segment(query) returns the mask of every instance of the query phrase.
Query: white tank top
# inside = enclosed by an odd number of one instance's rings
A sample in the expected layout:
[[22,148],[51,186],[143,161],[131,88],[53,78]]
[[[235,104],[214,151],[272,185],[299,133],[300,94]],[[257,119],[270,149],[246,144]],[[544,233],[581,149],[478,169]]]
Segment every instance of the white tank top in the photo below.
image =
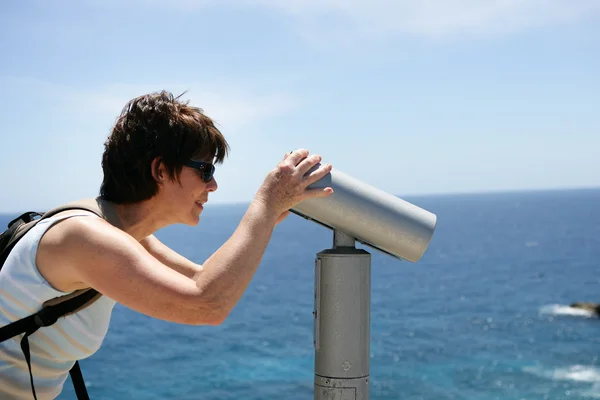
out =
[[[69,372],[75,361],[88,357],[98,350],[106,335],[115,301],[103,296],[90,306],[74,314],[61,318],[52,326],[40,328],[29,337],[32,370],[36,393],[38,400],[53,399],[59,395]],[[66,215],[57,215],[41,221],[28,232],[13,248],[0,272],[0,327],[39,311],[45,301],[68,293],[56,290],[45,280],[39,272],[35,262],[38,245],[42,236],[54,223],[67,218],[84,216],[98,217],[86,210]],[[0,399],[25,399],[29,400],[33,398],[28,367],[20,346],[22,334],[0,344]]]

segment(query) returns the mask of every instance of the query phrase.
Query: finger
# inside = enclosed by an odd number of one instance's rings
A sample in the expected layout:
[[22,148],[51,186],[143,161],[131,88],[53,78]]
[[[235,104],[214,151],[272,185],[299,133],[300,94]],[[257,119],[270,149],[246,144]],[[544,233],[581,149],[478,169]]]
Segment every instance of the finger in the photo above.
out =
[[322,157],[318,155],[312,155],[302,160],[297,166],[297,170],[300,175],[303,176],[312,168],[319,163],[322,159]]
[[332,168],[332,164],[323,164],[318,168],[308,174],[304,177],[304,181],[307,186],[308,186],[316,182],[331,172]]
[[296,166],[304,159],[308,156],[309,152],[305,149],[299,149],[290,153],[288,157],[286,157],[286,162],[295,167]]

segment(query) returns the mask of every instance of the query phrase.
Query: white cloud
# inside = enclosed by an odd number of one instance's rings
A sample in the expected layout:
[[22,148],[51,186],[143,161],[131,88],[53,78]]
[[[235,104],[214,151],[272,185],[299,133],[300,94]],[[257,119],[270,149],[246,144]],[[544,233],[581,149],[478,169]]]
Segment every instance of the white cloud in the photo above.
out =
[[299,102],[282,93],[251,93],[241,90],[229,90],[225,88],[218,91],[208,91],[200,89],[203,85],[194,83],[185,86],[179,85],[113,85],[105,89],[103,93],[90,93],[90,99],[106,111],[116,116],[127,102],[134,97],[147,93],[164,89],[169,91],[176,95],[186,92],[182,97],[183,100],[189,100],[191,105],[199,107],[223,128],[230,132],[236,132],[241,128],[271,117],[287,113],[298,106]]
[[353,38],[394,34],[413,35],[430,38],[452,37],[466,35],[509,34],[532,28],[558,24],[571,23],[588,18],[597,18],[600,14],[600,1],[596,0],[172,0],[167,4],[159,0],[131,0],[127,2],[112,0],[85,0],[86,5],[94,7],[145,8],[168,12],[181,12],[186,13],[201,12],[206,8],[224,8],[267,9],[284,14],[298,23],[295,27],[313,39],[349,36]]
[[334,24],[348,33],[355,35],[407,34],[434,38],[470,34],[505,34],[548,25],[568,23],[596,15],[600,12],[600,2],[596,0],[395,0],[289,0],[285,1],[273,0],[246,0],[242,3],[257,5],[276,9],[294,17],[306,28],[314,29],[321,32],[331,32],[330,24]]
[[6,93],[17,92],[35,99],[38,104],[43,103],[44,107],[50,106],[58,112],[75,113],[80,117],[91,116],[106,118],[106,123],[112,123],[128,101],[137,96],[156,91],[167,90],[176,95],[186,92],[181,99],[190,100],[190,104],[201,108],[222,127],[232,131],[271,117],[284,114],[300,106],[301,102],[283,93],[253,93],[249,90],[222,88],[217,91],[203,89],[209,86],[197,82],[188,85],[174,84],[117,84],[105,85],[100,88],[79,87],[70,85],[53,83],[27,77],[18,77],[0,76],[0,85]]
[[[469,35],[510,34],[524,30],[557,24],[572,23],[587,18],[597,18],[600,14],[600,1],[596,0],[171,0],[166,10],[163,2],[156,0],[132,0],[131,5],[173,12],[201,12],[202,9],[211,7],[230,8],[255,8],[275,10],[291,18],[297,23],[296,27],[313,40],[337,38],[352,38],[388,35],[412,35],[435,39]],[[87,0],[88,4],[99,6],[126,6],[123,2]]]

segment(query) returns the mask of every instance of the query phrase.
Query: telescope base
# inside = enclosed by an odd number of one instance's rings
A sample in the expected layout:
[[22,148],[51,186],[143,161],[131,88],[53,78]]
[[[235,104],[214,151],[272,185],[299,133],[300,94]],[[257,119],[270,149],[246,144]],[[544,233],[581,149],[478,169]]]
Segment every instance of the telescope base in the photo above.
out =
[[318,375],[315,375],[314,390],[314,400],[369,400],[369,376],[357,378],[339,379],[322,377]]

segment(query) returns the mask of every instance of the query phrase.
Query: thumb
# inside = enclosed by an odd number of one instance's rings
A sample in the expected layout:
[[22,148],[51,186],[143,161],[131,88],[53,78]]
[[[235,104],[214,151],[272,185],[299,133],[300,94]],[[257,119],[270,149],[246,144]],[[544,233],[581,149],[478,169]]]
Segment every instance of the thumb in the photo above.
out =
[[326,188],[316,188],[308,189],[305,191],[306,195],[306,198],[325,197],[332,195],[334,193],[333,188],[329,187],[324,187]]

